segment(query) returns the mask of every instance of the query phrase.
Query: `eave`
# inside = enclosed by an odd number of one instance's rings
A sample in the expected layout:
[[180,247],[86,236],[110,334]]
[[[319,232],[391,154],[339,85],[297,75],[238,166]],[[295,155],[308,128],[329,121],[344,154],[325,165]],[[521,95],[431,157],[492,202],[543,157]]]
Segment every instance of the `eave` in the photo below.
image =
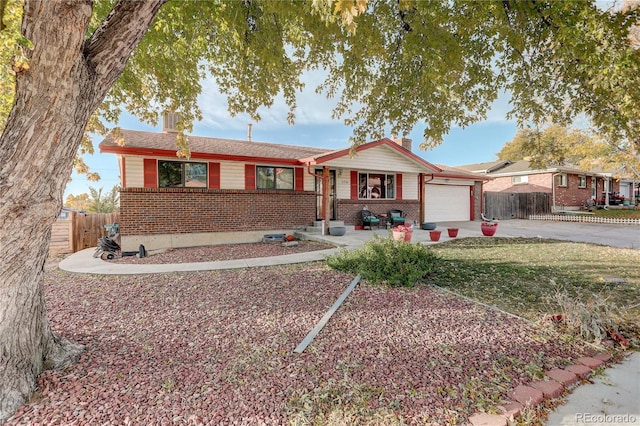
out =
[[[297,159],[287,159],[267,157],[220,154],[211,153],[191,152],[190,159],[215,160],[220,161],[230,161],[260,163],[280,164],[284,165],[301,166],[306,164]],[[145,148],[138,148],[114,146],[104,146],[100,145],[100,153],[111,153],[119,155],[125,155],[151,157],[173,157],[178,158],[175,150],[169,150]]]

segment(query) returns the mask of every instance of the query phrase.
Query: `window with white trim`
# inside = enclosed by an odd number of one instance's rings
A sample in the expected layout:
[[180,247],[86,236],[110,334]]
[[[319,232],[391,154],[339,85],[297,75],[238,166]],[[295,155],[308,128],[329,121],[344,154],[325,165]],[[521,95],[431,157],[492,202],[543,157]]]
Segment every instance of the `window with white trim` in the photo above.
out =
[[256,166],[256,189],[271,189],[294,190],[294,168],[261,166]]
[[557,182],[558,186],[565,187],[567,186],[567,175],[565,174],[561,174],[557,175]]
[[587,181],[586,176],[582,175],[578,176],[578,188],[586,188],[586,183]]
[[395,174],[371,173],[359,173],[359,193],[358,195],[360,199],[395,199],[396,193],[395,180]]
[[207,188],[207,163],[186,162],[172,161],[166,161],[158,160],[158,183],[159,187],[169,188],[173,187],[196,188]]
[[511,180],[512,182],[512,184],[521,184],[528,183],[528,175],[525,175],[521,176],[512,176]]

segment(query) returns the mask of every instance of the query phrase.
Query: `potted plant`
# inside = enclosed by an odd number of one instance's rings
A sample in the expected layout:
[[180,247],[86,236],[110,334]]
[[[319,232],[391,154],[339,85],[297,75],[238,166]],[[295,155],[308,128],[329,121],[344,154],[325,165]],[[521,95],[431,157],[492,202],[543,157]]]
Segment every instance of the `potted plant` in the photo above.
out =
[[439,241],[441,235],[441,231],[439,230],[431,230],[430,232],[429,230],[430,239],[433,241]]
[[393,238],[398,241],[404,241],[406,242],[410,241],[412,236],[413,230],[410,226],[403,225],[399,225],[392,228]]
[[459,228],[447,228],[448,236],[452,238],[453,238],[457,237]]
[[486,221],[481,223],[481,230],[484,236],[493,236],[497,230],[498,222],[486,222]]

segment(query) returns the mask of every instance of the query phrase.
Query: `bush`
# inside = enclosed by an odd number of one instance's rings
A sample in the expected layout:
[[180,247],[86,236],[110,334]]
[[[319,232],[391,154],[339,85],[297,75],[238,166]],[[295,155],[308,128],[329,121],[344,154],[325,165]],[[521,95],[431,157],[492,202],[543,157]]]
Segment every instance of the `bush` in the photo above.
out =
[[362,278],[375,285],[387,285],[393,287],[409,287],[413,286],[430,271],[439,259],[432,251],[423,245],[394,240],[390,238],[384,239],[376,237],[359,249],[351,251],[345,249],[334,255],[328,256],[326,260],[329,267],[341,271],[361,274]]

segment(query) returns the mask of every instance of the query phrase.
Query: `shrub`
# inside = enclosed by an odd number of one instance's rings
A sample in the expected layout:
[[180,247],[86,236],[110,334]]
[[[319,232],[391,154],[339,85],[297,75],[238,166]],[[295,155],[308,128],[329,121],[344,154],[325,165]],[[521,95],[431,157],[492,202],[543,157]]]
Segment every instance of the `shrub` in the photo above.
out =
[[413,286],[430,271],[439,259],[432,251],[423,245],[394,240],[390,238],[383,239],[378,236],[366,243],[362,248],[351,251],[345,249],[333,255],[327,257],[326,261],[329,267],[341,271],[361,274],[362,278],[375,285],[387,285],[393,287],[409,287]]
[[546,298],[547,303],[553,310],[553,307],[559,307],[560,311],[559,315],[551,315],[551,319],[563,326],[566,331],[573,335],[578,336],[585,340],[599,344],[606,338],[608,333],[617,331],[618,321],[618,307],[614,304],[610,303],[607,298],[594,295],[592,299],[585,301],[580,300],[570,295],[552,280],[551,283],[556,289],[555,293]]

